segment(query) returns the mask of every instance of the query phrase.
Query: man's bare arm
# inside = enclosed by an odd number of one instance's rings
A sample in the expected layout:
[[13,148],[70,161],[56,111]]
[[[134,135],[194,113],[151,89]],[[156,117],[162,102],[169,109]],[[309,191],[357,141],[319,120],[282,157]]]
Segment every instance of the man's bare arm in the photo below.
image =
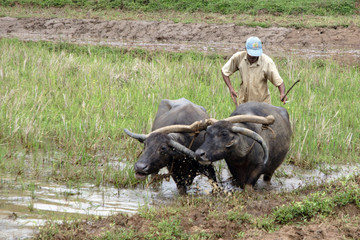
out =
[[224,81],[228,87],[230,92],[231,97],[235,105],[238,106],[237,99],[237,95],[231,83],[230,78],[229,76],[224,75],[222,71],[221,72],[222,76]]
[[[286,97],[285,94],[285,86],[284,82],[282,83],[280,83],[282,84],[278,86],[278,87],[280,94],[280,101],[281,99],[284,104],[285,104],[287,100],[287,95]],[[283,97],[285,96],[285,98]]]

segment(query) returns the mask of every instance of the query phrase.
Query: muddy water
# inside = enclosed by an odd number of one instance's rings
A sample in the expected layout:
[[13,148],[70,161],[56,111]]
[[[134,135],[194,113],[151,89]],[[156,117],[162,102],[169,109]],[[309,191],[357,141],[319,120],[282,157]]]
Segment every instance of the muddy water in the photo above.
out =
[[[21,184],[9,178],[1,178],[0,201],[0,239],[21,239],[32,235],[36,230],[36,226],[42,226],[47,219],[60,220],[65,216],[72,216],[73,219],[78,219],[82,216],[90,215],[105,216],[120,212],[130,214],[136,213],[140,206],[151,205],[155,199],[163,202],[168,194],[164,191],[155,192],[148,189],[117,189],[113,187],[96,187],[92,185],[83,185],[77,188],[71,188],[61,185],[36,182],[29,184]],[[159,196],[160,192],[164,192]]]
[[[105,216],[117,213],[135,214],[141,206],[152,206],[158,204],[167,204],[174,200],[178,195],[175,184],[172,180],[168,181],[164,181],[157,187],[130,189],[119,189],[112,187],[98,187],[88,184],[84,184],[79,187],[69,187],[62,185],[39,182],[32,182],[20,183],[16,181],[11,176],[1,177],[0,188],[0,239],[24,239],[34,234],[39,226],[43,225],[47,220],[60,221],[65,218],[68,219],[78,219],[90,215]],[[256,187],[257,191],[271,191],[275,192],[286,191],[291,191],[312,184],[319,184],[352,174],[359,171],[360,165],[328,166],[324,165],[316,170],[302,170],[290,165],[285,165],[278,169],[270,187],[265,185],[260,178]],[[218,177],[225,191],[235,191],[240,189],[232,185],[231,178],[225,163],[220,161],[216,165]],[[208,182],[206,177],[198,176],[189,190],[189,195],[195,195],[210,194],[212,188]]]

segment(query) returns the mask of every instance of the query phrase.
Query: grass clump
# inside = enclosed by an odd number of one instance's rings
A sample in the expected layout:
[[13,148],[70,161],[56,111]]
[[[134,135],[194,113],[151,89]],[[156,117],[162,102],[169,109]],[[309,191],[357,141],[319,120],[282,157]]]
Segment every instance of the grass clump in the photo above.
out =
[[171,239],[187,239],[186,235],[181,228],[179,219],[172,218],[170,219],[165,219],[156,224],[155,223],[154,231],[150,231],[155,233],[153,234],[147,235],[146,238],[150,238],[151,239],[153,238],[166,240]]
[[121,229],[114,231],[116,232],[106,231],[104,235],[104,236],[94,238],[94,239],[99,240],[103,240],[118,239],[127,240],[140,239],[136,237],[136,233],[135,230],[131,229],[125,229],[121,228]]
[[312,194],[300,202],[295,202],[279,207],[274,211],[272,215],[274,221],[280,224],[286,224],[298,221],[305,221],[310,219],[318,215],[327,216],[334,212],[335,207],[341,207],[351,203],[355,204],[358,207],[360,207],[360,190],[358,184],[351,183],[351,181],[346,180],[341,186],[334,190],[328,191],[319,191]]

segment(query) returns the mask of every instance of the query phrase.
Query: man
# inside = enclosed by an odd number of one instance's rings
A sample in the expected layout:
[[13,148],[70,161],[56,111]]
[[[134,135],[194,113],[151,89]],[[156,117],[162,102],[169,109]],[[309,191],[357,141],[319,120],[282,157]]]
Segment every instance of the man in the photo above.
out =
[[[222,70],[222,75],[225,82],[229,89],[231,97],[236,106],[239,104],[250,101],[265,102],[271,104],[270,94],[267,83],[268,80],[279,89],[280,95],[280,99],[285,104],[287,100],[285,93],[285,86],[283,80],[280,76],[275,64],[271,58],[263,53],[262,48],[262,44],[259,38],[255,37],[249,37],[246,42],[246,51],[242,51],[235,53],[223,67]],[[242,82],[241,82],[239,94],[236,93],[230,81],[230,76],[239,69]]]

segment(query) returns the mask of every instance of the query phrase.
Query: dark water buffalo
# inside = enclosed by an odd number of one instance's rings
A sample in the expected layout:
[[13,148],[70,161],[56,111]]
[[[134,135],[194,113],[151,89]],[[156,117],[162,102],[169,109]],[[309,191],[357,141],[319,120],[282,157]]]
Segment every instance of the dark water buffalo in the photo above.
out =
[[284,160],[289,149],[291,135],[292,133],[287,110],[281,107],[277,107],[266,103],[252,102],[248,102],[238,106],[231,116],[240,115],[249,115],[264,116],[273,115],[275,119],[274,123],[268,126],[255,123],[232,123],[228,121],[219,121],[208,127],[206,131],[206,140],[195,152],[197,158],[201,163],[207,164],[224,158],[236,183],[242,188],[252,188],[259,178],[261,174],[264,174],[263,180],[269,184],[274,172]]
[[[167,167],[176,184],[180,194],[186,194],[187,186],[191,185],[196,175],[203,174],[216,182],[216,176],[212,165],[205,166],[200,164],[193,159],[188,157],[188,146],[193,151],[197,149],[204,141],[204,135],[205,131],[200,132],[196,137],[192,134],[180,132],[175,133],[170,131],[172,133],[157,132],[153,132],[148,135],[131,133],[129,130],[125,129],[125,132],[130,136],[144,143],[143,152],[134,167],[137,179],[144,179],[147,175],[157,173],[162,167]],[[176,100],[162,100],[159,106],[158,111],[153,124],[152,131],[162,129],[167,126],[178,125],[189,125],[196,121],[203,120],[209,118],[205,108],[194,104],[188,100],[183,98]]]

